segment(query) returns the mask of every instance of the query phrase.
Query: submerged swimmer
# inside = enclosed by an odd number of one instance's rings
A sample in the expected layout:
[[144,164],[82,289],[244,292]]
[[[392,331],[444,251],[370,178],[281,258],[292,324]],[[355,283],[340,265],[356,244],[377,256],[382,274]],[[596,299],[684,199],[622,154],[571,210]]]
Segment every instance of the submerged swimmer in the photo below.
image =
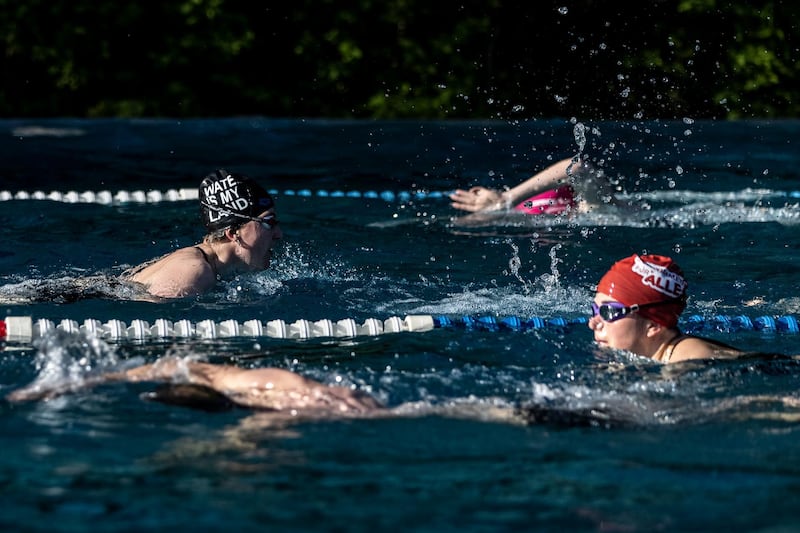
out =
[[[161,383],[161,387],[140,396],[145,399],[212,412],[240,407],[256,411],[262,422],[350,418],[375,418],[437,415],[446,417],[523,425],[542,424],[567,427],[638,427],[661,423],[675,424],[677,414],[654,418],[652,411],[670,409],[670,403],[650,407],[635,396],[613,394],[611,398],[603,394],[597,399],[581,396],[580,401],[572,402],[570,396],[548,397],[517,403],[494,398],[461,400],[454,399],[438,406],[426,405],[415,402],[388,407],[364,392],[342,386],[329,386],[287,370],[276,368],[243,369],[230,365],[212,364],[168,355],[155,362],[120,371],[113,371],[75,381],[56,383],[38,380],[7,395],[6,400],[13,403],[48,400],[83,389],[110,383]],[[793,409],[800,406],[800,400],[790,396],[739,396],[720,402],[712,408],[717,412],[735,417],[779,417],[796,422],[800,414],[776,412],[771,408],[777,403]],[[767,411],[741,413],[741,407],[752,405],[766,405]],[[702,415],[709,415],[707,405]]]
[[352,415],[383,408],[379,402],[366,394],[340,386],[328,386],[290,371],[277,368],[243,369],[235,366],[204,363],[176,357],[165,357],[152,364],[146,364],[123,371],[107,373],[85,379],[78,385],[72,383],[61,386],[48,386],[35,382],[6,396],[7,401],[17,402],[49,399],[77,389],[115,382],[158,382],[194,386],[193,390],[177,394],[184,394],[182,399],[173,394],[171,400],[188,405],[225,401],[233,405],[249,408],[274,411],[303,411],[325,414]]
[[677,326],[678,319],[686,306],[688,285],[681,269],[670,257],[655,255],[633,255],[615,263],[599,282],[592,307],[593,314],[587,325],[593,330],[595,342],[602,347],[624,350],[665,363],[677,362],[694,359],[729,358],[741,356],[744,352],[714,340],[681,333]]
[[[674,425],[677,420],[688,422],[723,417],[738,419],[768,419],[798,422],[800,402],[795,396],[749,395],[723,399],[711,405],[706,403],[700,412],[685,412],[669,402],[651,404],[636,395],[601,394],[595,400],[582,394],[577,402],[568,395],[512,403],[489,398],[460,402],[455,399],[438,406],[424,405],[414,402],[389,408],[364,392],[341,386],[329,386],[287,370],[276,368],[242,369],[234,366],[214,364],[167,356],[155,362],[122,371],[110,372],[61,385],[37,381],[6,396],[7,402],[18,403],[51,399],[86,388],[111,383],[162,383],[155,391],[142,394],[145,399],[212,412],[240,407],[253,410],[258,418],[248,421],[265,427],[275,422],[341,419],[401,417],[434,415],[463,419],[519,425],[549,425],[561,427],[595,427],[612,428],[641,427],[656,424]],[[653,411],[660,411],[661,415],[653,417]]]
[[[232,365],[201,362],[192,357],[165,356],[150,364],[122,369],[107,345],[82,333],[53,331],[39,341],[37,360],[41,375],[33,382],[8,394],[5,399],[12,403],[48,400],[100,385],[118,383],[155,383],[159,386],[140,395],[143,399],[208,411],[223,411],[238,407],[252,410],[265,422],[280,422],[358,418],[416,417],[429,415],[519,425],[542,424],[561,426],[634,427],[656,423],[674,423],[677,415],[688,421],[695,415],[673,411],[674,405],[668,398],[665,404],[644,402],[636,395],[620,395],[618,391],[608,394],[597,388],[597,395],[587,394],[583,386],[578,397],[557,387],[544,393],[534,393],[532,398],[507,399],[498,397],[475,398],[452,398],[442,403],[408,402],[389,407],[363,390],[339,385],[329,385],[280,368],[241,368]],[[714,408],[740,417],[740,407],[754,402],[768,407],[776,402],[795,409],[800,403],[795,397],[737,396],[732,402],[724,401]],[[81,376],[72,362],[73,357],[84,369],[88,360],[93,373]],[[668,412],[669,416],[653,417],[653,410]],[[625,321],[633,322],[635,318],[629,313]],[[759,411],[758,416],[773,416]]]
[[467,190],[457,189],[450,196],[454,208],[475,213],[505,211],[512,210],[531,215],[558,215],[573,211],[584,212],[602,205],[624,205],[615,197],[613,188],[602,171],[596,168],[579,155],[553,164],[512,188],[503,191],[476,186]]
[[152,295],[164,298],[176,298],[200,294],[213,288],[217,281],[241,272],[265,270],[269,267],[273,246],[282,236],[271,195],[250,178],[220,169],[204,178],[199,189],[201,217],[208,232],[200,244],[180,249],[132,269],[122,275],[124,279],[140,284]]

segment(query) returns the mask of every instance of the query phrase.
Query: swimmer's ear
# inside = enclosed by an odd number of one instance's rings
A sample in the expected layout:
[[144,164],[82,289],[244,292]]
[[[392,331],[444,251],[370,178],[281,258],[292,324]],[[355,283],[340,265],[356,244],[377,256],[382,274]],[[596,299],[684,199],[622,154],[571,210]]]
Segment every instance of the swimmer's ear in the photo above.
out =
[[650,319],[647,327],[646,334],[649,337],[653,337],[659,334],[665,327],[658,323],[651,320]]
[[231,241],[238,241],[239,238],[238,234],[238,230],[234,230],[234,229],[229,227],[225,229],[225,236]]

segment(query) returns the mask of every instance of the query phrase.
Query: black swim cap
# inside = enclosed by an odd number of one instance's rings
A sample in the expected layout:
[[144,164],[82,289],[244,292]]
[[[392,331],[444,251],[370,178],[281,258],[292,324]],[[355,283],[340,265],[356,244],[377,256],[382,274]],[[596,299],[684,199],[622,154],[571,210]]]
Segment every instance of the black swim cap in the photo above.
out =
[[202,180],[199,190],[201,216],[206,227],[209,231],[214,231],[234,225],[240,225],[248,220],[253,219],[274,206],[274,201],[269,193],[249,177],[238,174],[231,174],[222,168],[208,175]]

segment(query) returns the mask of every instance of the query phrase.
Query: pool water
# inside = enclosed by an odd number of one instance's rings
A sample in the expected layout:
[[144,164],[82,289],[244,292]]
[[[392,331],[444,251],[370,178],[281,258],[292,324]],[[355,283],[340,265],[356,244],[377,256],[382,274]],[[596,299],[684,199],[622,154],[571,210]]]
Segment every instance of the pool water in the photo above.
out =
[[[289,420],[242,409],[212,412],[149,401],[152,384],[109,384],[29,404],[0,403],[0,528],[11,531],[271,530],[301,531],[696,530],[796,530],[800,487],[800,360],[800,335],[781,330],[717,328],[714,317],[797,317],[800,203],[800,122],[578,122],[574,121],[384,122],[240,118],[223,120],[0,120],[0,199],[3,191],[140,191],[194,188],[205,174],[219,167],[251,175],[276,193],[284,237],[268,271],[222,282],[211,294],[161,303],[137,300],[108,280],[133,265],[202,239],[196,201],[129,202],[110,205],[29,199],[0,200],[0,221],[7,232],[0,246],[0,315],[52,320],[237,320],[384,320],[394,316],[561,318],[571,321],[586,317],[596,282],[614,261],[637,252],[674,256],[688,276],[690,299],[686,314],[704,320],[703,334],[760,354],[737,361],[695,362],[667,367],[626,354],[599,351],[584,324],[513,329],[452,327],[346,338],[199,338],[105,341],[57,332],[33,343],[8,343],[0,355],[0,392],[4,395],[37,379],[76,380],[90,373],[178,353],[246,367],[277,366],[323,381],[363,389],[391,408],[391,415],[364,419]],[[544,165],[580,151],[594,155],[642,211],[604,210],[571,218],[463,217],[439,194],[457,187],[514,185]],[[89,280],[82,294],[68,293],[75,279]]]

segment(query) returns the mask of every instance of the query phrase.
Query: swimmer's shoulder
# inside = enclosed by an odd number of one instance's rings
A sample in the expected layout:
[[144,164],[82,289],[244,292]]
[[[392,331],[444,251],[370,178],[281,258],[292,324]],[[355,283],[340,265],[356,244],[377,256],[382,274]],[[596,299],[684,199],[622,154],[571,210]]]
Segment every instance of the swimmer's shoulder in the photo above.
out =
[[180,266],[207,266],[211,269],[210,265],[204,252],[198,246],[189,246],[171,252],[146,262],[129,271],[129,277],[135,281],[135,276],[145,277],[149,274],[157,271],[161,269],[177,265]]
[[216,281],[216,276],[210,264],[202,250],[195,246],[182,248],[155,260],[130,274],[128,280],[144,285],[151,294],[167,298],[189,296],[202,293],[212,287]]
[[697,359],[730,359],[739,357],[747,353],[736,348],[716,340],[690,335],[682,335],[674,340],[671,347],[672,351],[669,362],[676,362]]

